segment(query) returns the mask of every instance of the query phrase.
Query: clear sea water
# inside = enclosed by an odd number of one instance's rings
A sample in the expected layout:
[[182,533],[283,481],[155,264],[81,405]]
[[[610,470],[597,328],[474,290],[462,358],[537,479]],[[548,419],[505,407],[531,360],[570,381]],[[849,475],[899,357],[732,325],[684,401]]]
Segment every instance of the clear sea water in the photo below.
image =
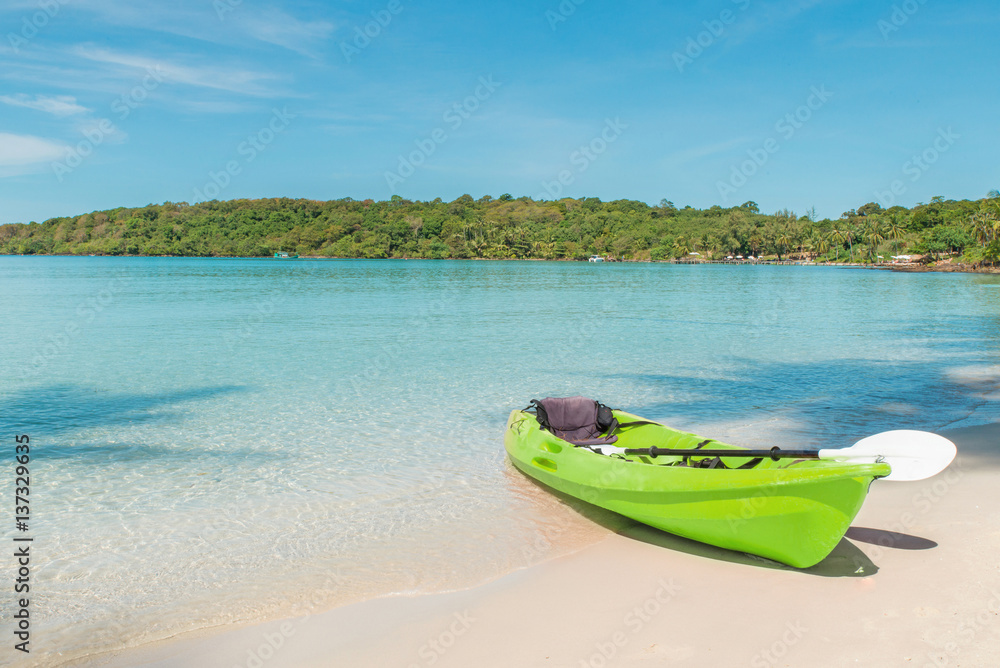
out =
[[[849,268],[582,263],[0,257],[0,436],[4,453],[3,540],[32,535],[33,653],[39,665],[166,638],[181,632],[323,609],[373,597],[464,588],[594,542],[607,532],[528,482],[505,461],[501,441],[506,416],[533,398],[581,394],[694,432],[735,443],[837,447],[889,428],[939,429],[1000,420],[1000,277],[957,274],[904,274]],[[13,529],[13,435],[32,438],[30,533]],[[3,634],[10,638],[12,593],[2,601]],[[0,578],[12,583],[15,563],[0,557]]]

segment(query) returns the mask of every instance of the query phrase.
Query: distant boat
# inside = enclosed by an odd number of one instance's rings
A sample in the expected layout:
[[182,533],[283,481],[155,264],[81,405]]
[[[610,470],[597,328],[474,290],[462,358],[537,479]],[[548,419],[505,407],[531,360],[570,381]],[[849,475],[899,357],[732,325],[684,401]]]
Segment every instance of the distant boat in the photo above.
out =
[[285,259],[294,259],[299,257],[299,254],[290,255],[286,252],[279,251],[274,254],[274,258]]
[[588,262],[603,262],[605,261],[603,257],[599,255],[593,255],[589,258]]

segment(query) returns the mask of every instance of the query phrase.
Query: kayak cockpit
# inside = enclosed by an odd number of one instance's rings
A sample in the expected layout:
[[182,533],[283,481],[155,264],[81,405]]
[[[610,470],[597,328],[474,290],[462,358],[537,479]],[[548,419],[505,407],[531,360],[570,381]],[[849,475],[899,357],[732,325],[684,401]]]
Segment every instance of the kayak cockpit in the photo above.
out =
[[[679,456],[660,455],[656,457],[651,457],[647,455],[610,455],[626,461],[656,466],[708,469],[767,470],[789,469],[794,466],[819,464],[818,460],[796,459],[781,459],[776,461],[768,458],[754,457],[740,457],[738,449],[734,448],[733,457],[708,457],[700,458],[695,455]],[[719,444],[713,444],[714,448]]]

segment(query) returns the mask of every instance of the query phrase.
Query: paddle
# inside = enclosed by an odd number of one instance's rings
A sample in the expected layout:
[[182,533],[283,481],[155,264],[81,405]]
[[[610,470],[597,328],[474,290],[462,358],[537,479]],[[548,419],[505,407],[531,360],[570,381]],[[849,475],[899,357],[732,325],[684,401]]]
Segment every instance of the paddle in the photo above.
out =
[[739,457],[744,458],[769,457],[775,460],[782,458],[817,459],[862,463],[887,462],[891,467],[891,473],[883,479],[893,481],[914,481],[928,478],[944,470],[955,457],[957,450],[955,444],[944,437],[927,432],[911,430],[893,430],[866,437],[848,448],[812,450],[785,450],[778,448],[750,450],[645,448],[620,448],[606,445],[586,446],[601,454],[647,455],[654,458],[661,455],[676,456]]

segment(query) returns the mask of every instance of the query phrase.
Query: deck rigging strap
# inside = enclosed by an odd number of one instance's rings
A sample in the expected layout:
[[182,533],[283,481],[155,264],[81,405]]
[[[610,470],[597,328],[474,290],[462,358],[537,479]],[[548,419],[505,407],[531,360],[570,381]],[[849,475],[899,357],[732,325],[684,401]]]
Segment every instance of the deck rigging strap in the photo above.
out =
[[645,425],[655,425],[660,424],[652,421],[642,420],[620,423],[615,419],[614,423],[607,435],[610,436],[616,429],[624,427],[636,426]]
[[[720,468],[728,470],[735,470],[750,469],[755,467],[764,460],[760,457],[754,458],[734,469],[726,465],[719,456],[707,459],[702,459],[693,464],[690,462],[691,454],[687,454],[683,456],[682,466],[688,466],[694,468],[716,469]],[[698,450],[703,448],[713,441],[713,439],[705,439],[695,446],[694,450]]]

